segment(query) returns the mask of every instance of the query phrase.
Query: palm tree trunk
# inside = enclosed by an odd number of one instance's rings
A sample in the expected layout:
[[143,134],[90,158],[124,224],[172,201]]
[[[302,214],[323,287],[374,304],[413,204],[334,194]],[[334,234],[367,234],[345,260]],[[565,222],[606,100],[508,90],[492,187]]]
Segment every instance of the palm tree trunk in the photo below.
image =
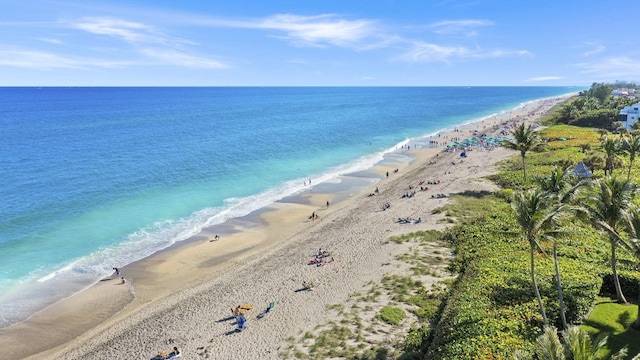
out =
[[628,303],[622,292],[618,276],[617,269],[616,249],[616,245],[614,240],[610,240],[611,244],[611,263],[613,275],[614,284],[617,298],[618,302],[625,304]]
[[[638,307],[637,317],[636,321],[632,324],[632,327],[637,330],[640,329],[640,304]],[[640,301],[640,282],[639,284],[638,291],[639,289],[638,296],[638,301]]]
[[565,308],[563,298],[563,291],[562,287],[561,282],[559,267],[557,255],[557,242],[558,241],[554,240],[553,249],[554,262],[556,275],[558,293],[559,299],[561,320],[564,332],[568,329],[565,312]]
[[627,177],[627,181],[631,180],[630,179],[630,176],[633,164],[633,160],[635,159],[630,159],[630,163],[629,165]]
[[527,178],[526,173],[526,166],[525,155],[523,152],[522,157],[523,168],[524,182],[526,183]]
[[535,294],[537,299],[543,321],[544,326],[547,326],[548,323],[545,310],[537,284],[535,276],[534,252],[535,249],[533,244],[531,244],[530,253],[531,267],[530,265],[531,277]]

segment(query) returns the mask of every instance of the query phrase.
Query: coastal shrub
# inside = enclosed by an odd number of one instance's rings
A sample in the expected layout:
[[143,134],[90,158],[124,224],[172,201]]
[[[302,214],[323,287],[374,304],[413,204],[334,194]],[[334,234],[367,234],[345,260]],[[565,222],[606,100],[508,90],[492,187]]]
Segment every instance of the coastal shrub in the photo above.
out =
[[505,201],[509,202],[513,199],[513,195],[514,193],[513,189],[502,189],[495,192],[495,196]]
[[[638,298],[639,288],[639,280],[637,272],[631,272],[619,269],[619,280],[622,291],[628,299],[638,299],[640,302],[640,298]],[[616,292],[615,291],[612,274],[608,273],[604,277],[602,286],[599,293],[600,296],[604,296],[615,297]]]
[[[532,288],[529,271],[529,245],[524,241],[508,204],[497,197],[484,199],[486,206],[482,212],[475,211],[475,216],[461,216],[462,222],[445,232],[444,238],[453,248],[457,255],[450,266],[461,273],[458,280],[451,288],[438,323],[431,333],[427,358],[440,359],[463,358],[510,358],[515,348],[531,352],[534,343],[542,328],[542,321]],[[588,312],[599,290],[607,266],[601,255],[606,253],[606,244],[589,227],[568,224],[569,237],[560,240],[559,255],[567,318],[570,322],[579,323]],[[559,320],[555,274],[552,258],[547,253],[537,253],[536,258],[536,274],[549,319],[553,323]],[[449,206],[466,208],[467,202],[476,200],[466,199],[461,202]],[[543,242],[542,247],[548,250],[552,244]]]
[[569,121],[570,125],[585,127],[607,129],[611,129],[612,124],[618,120],[619,109],[599,109],[595,110],[591,110],[580,112],[579,118]]
[[401,309],[396,307],[388,306],[384,306],[375,317],[380,320],[389,324],[393,325],[397,325],[406,317],[406,313]]
[[557,125],[545,129],[540,132],[541,137],[549,144],[549,150],[556,150],[560,148],[571,147],[581,147],[584,145],[591,146],[591,144],[596,144],[599,140],[599,134],[592,128],[587,128],[568,125]]
[[429,336],[430,336],[431,328],[428,324],[422,324],[418,326],[412,326],[409,331],[402,344],[401,343],[401,348],[408,354],[421,353],[425,353],[427,349]]
[[390,237],[386,242],[392,242],[400,244],[406,242],[413,241],[417,241],[422,243],[429,242],[439,242],[442,237],[442,232],[435,230],[428,230],[424,231],[421,231],[405,234]]

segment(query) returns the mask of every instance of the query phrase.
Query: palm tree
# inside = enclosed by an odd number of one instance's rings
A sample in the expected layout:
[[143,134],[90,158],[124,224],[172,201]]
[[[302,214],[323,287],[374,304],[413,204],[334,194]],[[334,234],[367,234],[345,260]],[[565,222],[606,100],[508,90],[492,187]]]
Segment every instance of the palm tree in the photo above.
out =
[[532,283],[544,325],[548,324],[547,317],[537,283],[535,275],[535,256],[536,249],[540,249],[538,239],[543,236],[551,236],[557,227],[562,213],[561,208],[552,205],[552,198],[545,192],[535,189],[525,191],[515,192],[511,207],[515,210],[516,219],[521,228],[522,232],[530,247],[530,274]]
[[[549,194],[553,200],[560,204],[570,204],[578,193],[580,188],[588,184],[588,180],[581,180],[574,183],[570,173],[556,166],[548,177],[538,179],[541,189]],[[553,257],[556,276],[556,283],[558,294],[560,309],[561,322],[564,330],[568,328],[566,319],[565,308],[563,297],[563,290],[562,286],[557,253],[557,236],[552,236],[553,246]],[[560,205],[561,207],[557,209],[558,215],[562,215],[566,210],[565,206]]]
[[596,154],[591,154],[583,159],[583,161],[588,168],[595,172],[595,170],[604,170],[606,174],[606,162],[604,157],[603,155],[599,153],[594,153]]
[[567,124],[571,123],[571,121],[575,119],[578,111],[577,110],[576,106],[572,103],[572,104],[565,105],[565,106],[561,108],[560,113],[562,119],[566,119]]
[[541,144],[541,139],[538,133],[529,128],[525,127],[523,122],[517,129],[512,132],[515,140],[514,141],[506,140],[503,142],[503,146],[520,152],[522,158],[523,168],[524,180],[526,183],[526,167],[525,156],[528,151],[533,150]]
[[[597,353],[606,345],[608,338],[606,335],[600,335],[594,343],[588,332],[577,326],[573,326],[563,332],[562,341],[559,340],[557,329],[551,326],[545,328],[543,333],[537,338],[535,346],[535,353],[538,360],[597,360],[599,359],[620,360],[625,358],[628,352],[626,347],[613,354],[608,357],[603,357]],[[526,358],[521,356],[520,359]]]
[[609,137],[605,136],[602,140],[602,145],[606,155],[605,176],[608,171],[608,175],[613,175],[614,163],[616,159],[616,155],[621,152],[621,146],[620,142]]
[[590,183],[589,180],[585,179],[576,181],[569,171],[560,167],[555,166],[550,175],[546,177],[541,177],[536,179],[542,190],[547,192],[555,198],[558,202],[566,204],[571,203],[578,193],[580,188]]
[[600,140],[601,140],[609,134],[609,131],[605,129],[597,129],[596,131],[600,136]]
[[[634,256],[637,260],[636,267],[640,267],[640,208],[635,207],[630,213],[628,218],[627,229],[630,237],[627,241],[622,243]],[[633,324],[632,327],[636,329],[640,329],[640,307],[639,305],[638,310],[637,318]],[[639,300],[640,298],[640,283],[639,285]]]
[[640,136],[630,133],[625,139],[624,148],[629,155],[629,159],[630,161],[628,169],[627,180],[629,180],[631,172],[636,155],[640,153]]
[[616,250],[620,243],[621,236],[619,231],[621,226],[625,224],[632,206],[632,198],[636,191],[633,186],[629,181],[623,181],[613,177],[609,177],[596,183],[597,192],[588,198],[586,206],[579,208],[579,214],[597,229],[604,232],[607,236],[609,240],[611,249],[611,265],[616,293],[617,299],[620,303],[627,303],[620,286],[617,270],[617,265]]
[[565,350],[558,336],[558,333],[556,328],[552,326],[545,326],[544,331],[536,340],[535,347],[535,353],[538,359],[543,360],[565,360]]

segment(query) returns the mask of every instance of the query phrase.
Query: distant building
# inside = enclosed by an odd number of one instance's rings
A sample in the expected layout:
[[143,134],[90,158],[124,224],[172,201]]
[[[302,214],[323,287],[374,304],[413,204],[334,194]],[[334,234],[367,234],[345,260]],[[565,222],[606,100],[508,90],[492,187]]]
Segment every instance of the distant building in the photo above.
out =
[[620,110],[618,121],[622,123],[622,124],[627,130],[631,130],[633,124],[639,119],[640,113],[640,102],[634,104],[630,106],[625,107]]

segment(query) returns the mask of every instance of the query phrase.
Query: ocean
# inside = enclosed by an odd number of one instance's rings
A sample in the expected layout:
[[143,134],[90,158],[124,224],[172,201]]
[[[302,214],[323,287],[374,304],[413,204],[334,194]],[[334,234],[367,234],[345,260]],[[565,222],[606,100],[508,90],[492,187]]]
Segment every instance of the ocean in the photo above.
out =
[[581,91],[579,87],[201,87],[100,88],[25,87],[0,89],[0,328],[23,320],[46,306],[89,286],[121,267],[197,234],[201,229],[249,214],[283,198],[302,192],[311,178],[314,185],[337,180],[337,175],[369,169],[399,145],[411,142],[416,146],[427,146],[430,134],[505,112],[531,101]]

